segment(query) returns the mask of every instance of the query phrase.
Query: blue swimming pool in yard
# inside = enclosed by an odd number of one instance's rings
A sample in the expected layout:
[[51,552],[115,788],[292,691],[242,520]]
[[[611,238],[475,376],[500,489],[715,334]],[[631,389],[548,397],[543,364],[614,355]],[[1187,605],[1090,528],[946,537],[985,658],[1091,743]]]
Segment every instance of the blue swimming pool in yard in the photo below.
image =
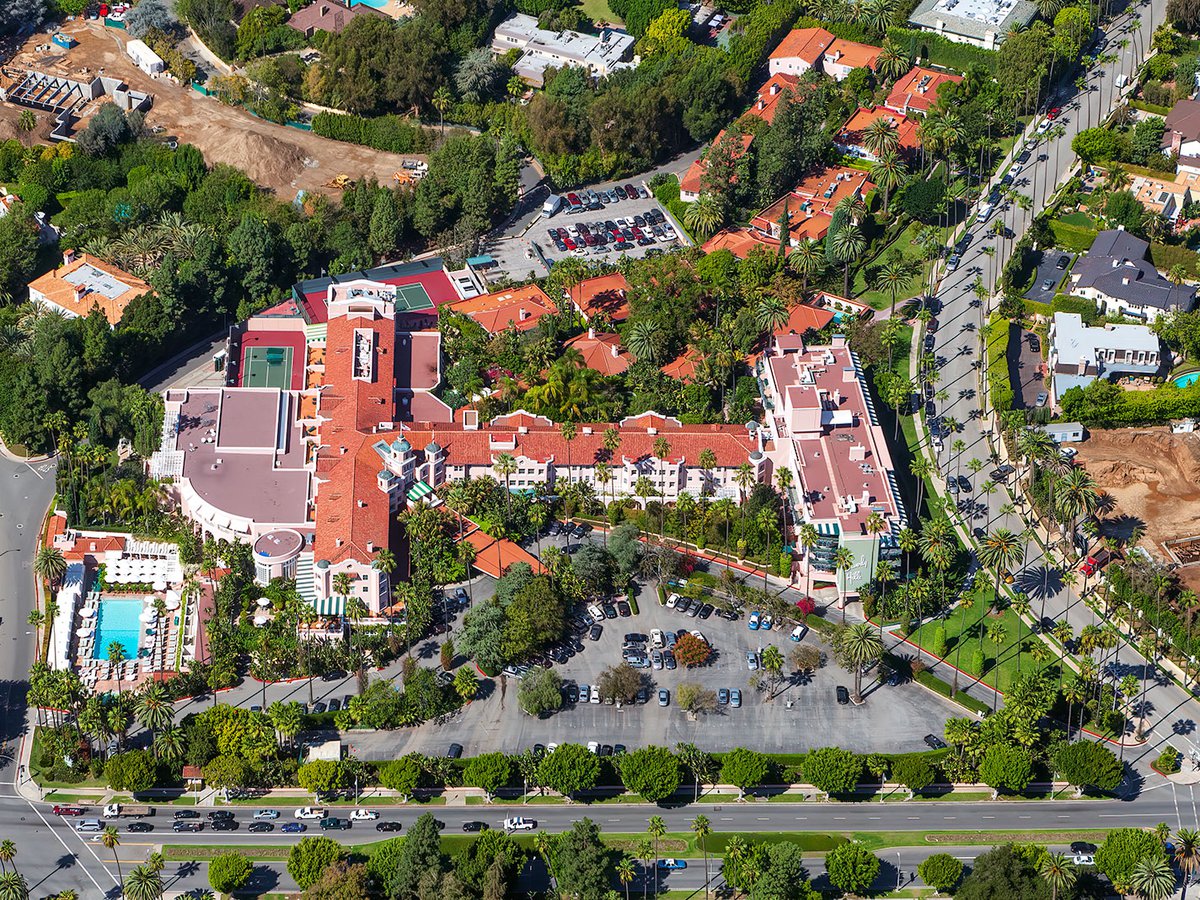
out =
[[137,659],[138,655],[141,627],[140,616],[144,606],[141,599],[133,599],[110,597],[102,597],[99,602],[96,626],[96,637],[93,654],[95,659],[108,659],[108,647],[115,642],[122,645],[125,659]]
[[1187,387],[1193,384],[1200,379],[1200,371],[1193,371],[1179,376],[1172,381],[1177,387]]

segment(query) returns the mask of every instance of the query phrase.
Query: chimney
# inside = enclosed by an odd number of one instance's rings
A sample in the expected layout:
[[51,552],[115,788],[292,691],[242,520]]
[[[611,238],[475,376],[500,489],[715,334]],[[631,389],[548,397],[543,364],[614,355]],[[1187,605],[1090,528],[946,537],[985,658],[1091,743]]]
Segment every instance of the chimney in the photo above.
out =
[[594,340],[596,336],[595,331],[593,327],[589,327],[587,332],[589,340]]
[[361,499],[360,498],[357,502],[357,506],[360,508],[365,508],[366,504],[365,500]]
[[618,358],[620,354],[620,350],[618,345],[614,344],[610,348],[612,356],[615,358]]
[[773,83],[770,88],[770,95],[773,96],[777,95],[781,89],[780,85],[777,83]]
[[861,501],[861,505],[865,506],[869,505],[870,500],[870,496],[869,491],[865,486],[862,493]]
[[74,287],[74,297],[76,301],[82,300],[80,299],[88,293],[88,287],[83,284],[76,284]]
[[320,16],[325,17],[329,12],[329,6],[325,4],[321,4],[320,9]]
[[840,401],[841,399],[840,390],[834,390],[832,397],[832,401],[833,409],[837,409],[840,408]]
[[756,107],[757,111],[763,111],[765,108],[765,101],[760,98],[757,102]]
[[373,541],[368,541],[366,544],[366,548],[368,552],[374,552],[375,546]]
[[74,249],[66,249],[63,253],[63,265],[68,265],[76,259]]
[[530,317],[530,313],[522,306],[519,310],[519,321],[526,321]]

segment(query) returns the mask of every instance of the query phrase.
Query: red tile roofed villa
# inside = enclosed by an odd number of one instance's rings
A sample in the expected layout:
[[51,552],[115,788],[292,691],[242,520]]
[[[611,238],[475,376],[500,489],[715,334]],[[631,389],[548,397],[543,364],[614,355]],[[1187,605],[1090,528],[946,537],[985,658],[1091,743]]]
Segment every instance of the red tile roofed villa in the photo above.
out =
[[864,171],[841,166],[832,166],[810,175],[802,181],[788,194],[776,201],[751,219],[751,228],[776,242],[780,239],[780,222],[786,210],[789,215],[789,239],[792,246],[797,246],[804,239],[824,239],[832,219],[833,210],[840,201],[849,196],[864,198],[875,186]]
[[[707,158],[721,143],[726,137],[727,131],[722,129],[714,139],[703,155],[692,163],[683,177],[680,181],[680,199],[684,202],[696,202],[702,190],[704,178],[708,165]],[[738,144],[732,155],[734,159],[740,158],[748,150],[754,136],[748,132],[737,137]]]
[[601,314],[614,324],[627,320],[630,311],[627,298],[628,284],[623,274],[616,273],[588,278],[580,282],[569,290],[568,295],[570,300],[586,321],[590,321],[592,317]]
[[778,109],[780,100],[799,84],[799,78],[794,75],[782,73],[772,75],[757,91],[755,100],[747,114],[760,119],[767,123],[771,124]]
[[834,35],[822,28],[803,28],[789,31],[771,53],[769,60],[769,73],[773,75],[781,73],[799,76],[815,67],[819,67],[826,50],[834,40]]
[[889,121],[895,126],[901,153],[913,154],[921,147],[918,138],[918,122],[883,106],[860,107],[849,119],[834,138],[834,143],[844,152],[871,162],[876,161],[876,157],[863,143],[864,132],[874,121],[882,119]]
[[543,316],[554,314],[558,311],[551,299],[536,283],[525,286],[498,291],[453,303],[450,308],[475,320],[490,334],[496,334],[512,327],[519,331],[532,330]]
[[611,333],[598,333],[589,327],[588,331],[566,342],[563,347],[573,349],[581,354],[585,366],[608,376],[622,374],[634,361],[631,355],[622,348],[619,335]]
[[87,254],[66,250],[63,255],[63,265],[35,279],[28,285],[31,302],[61,313],[71,318],[85,317],[95,308],[99,309],[111,326],[119,324],[126,309],[134,298],[152,292],[151,285],[102,260]]
[[826,49],[823,55],[822,66],[826,74],[839,81],[844,80],[855,68],[867,68],[873,70],[880,54],[880,48],[871,45],[835,38]]
[[755,248],[762,248],[768,252],[778,252],[778,241],[767,238],[759,232],[748,228],[722,229],[702,245],[702,249],[706,254],[715,252],[719,250],[728,250],[739,259],[746,259]]
[[[764,404],[768,412],[766,426],[775,441],[777,460],[785,459],[792,470],[794,486],[789,499],[797,513],[797,524],[812,523],[820,534],[819,544],[808,553],[803,564],[812,576],[842,581],[849,591],[868,580],[878,561],[898,559],[896,536],[907,521],[885,435],[879,425],[861,366],[843,337],[836,335],[829,346],[803,346],[803,342],[777,341],[773,353],[759,362]],[[854,552],[855,566],[845,573],[835,573],[832,554],[841,545]],[[877,513],[882,518],[886,530],[877,535],[868,531],[868,518]]]
[[963,80],[961,76],[922,67],[914,66],[907,74],[895,82],[884,104],[888,108],[904,115],[910,113],[927,113],[937,99],[938,93],[943,86],[949,83],[959,83]]

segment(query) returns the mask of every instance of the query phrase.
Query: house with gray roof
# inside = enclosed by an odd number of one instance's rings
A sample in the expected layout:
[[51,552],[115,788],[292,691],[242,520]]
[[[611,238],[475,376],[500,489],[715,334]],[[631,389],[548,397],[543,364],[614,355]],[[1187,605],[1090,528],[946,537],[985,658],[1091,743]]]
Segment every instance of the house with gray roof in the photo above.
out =
[[1080,314],[1057,312],[1054,316],[1049,332],[1052,385],[1055,403],[1059,402],[1063,394],[1072,387],[1085,387],[1098,378],[1110,378],[1131,375],[1154,375],[1162,364],[1159,339],[1147,325],[1106,324],[1102,326],[1084,326]]
[[1120,228],[1100,232],[1088,253],[1077,262],[1071,276],[1071,293],[1095,301],[1104,314],[1121,314],[1152,322],[1160,315],[1178,310],[1190,311],[1196,303],[1195,287],[1172,284],[1146,258],[1149,244]]
[[987,49],[995,49],[1010,31],[1028,26],[1037,13],[1037,6],[1028,0],[921,0],[909,18],[909,23],[918,29],[934,33],[954,42],[969,44]]

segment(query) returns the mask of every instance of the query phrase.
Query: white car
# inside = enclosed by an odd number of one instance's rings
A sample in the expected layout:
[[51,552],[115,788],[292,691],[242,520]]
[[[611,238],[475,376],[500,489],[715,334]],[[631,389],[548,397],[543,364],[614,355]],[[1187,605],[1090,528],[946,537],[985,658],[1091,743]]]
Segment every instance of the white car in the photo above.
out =
[[1069,460],[1073,459],[1078,453],[1077,449],[1073,447],[1060,448],[1060,454],[1064,459]]
[[1038,134],[1044,134],[1050,128],[1053,123],[1050,119],[1043,119],[1037,127],[1036,132]]
[[1074,855],[1071,859],[1076,866],[1090,866],[1095,864],[1094,855],[1080,853]]
[[587,607],[587,611],[595,623],[603,623],[605,619],[603,611],[595,604],[591,604]]
[[663,632],[659,629],[652,629],[650,635],[652,647],[660,649],[665,646],[665,642]]
[[598,685],[592,685],[590,693],[590,704],[599,704],[601,701],[601,694]]
[[791,640],[795,642],[800,642],[806,634],[808,629],[805,625],[800,624],[794,628],[791,634]]
[[523,817],[512,817],[504,820],[503,826],[506,831],[523,830],[531,830],[535,829],[537,825],[536,820],[530,819]]
[[294,816],[296,819],[307,820],[319,820],[326,817],[326,812],[323,808],[307,807],[301,807],[295,811]]
[[378,819],[379,815],[376,811],[368,809],[356,809],[350,813],[349,817],[351,821],[369,821]]
[[676,593],[670,593],[666,600],[666,607],[669,609],[675,609],[680,599],[680,595]]
[[598,754],[600,744],[596,741],[589,741],[587,745],[587,749],[590,753],[594,754]]
[[558,749],[559,744],[555,742],[551,742],[547,744],[547,755],[554,752]]
[[708,643],[703,633],[698,630],[692,630],[690,633],[699,640],[707,644]]
[[279,811],[274,809],[259,809],[253,815],[253,819],[257,821],[270,820],[274,820],[280,817]]

